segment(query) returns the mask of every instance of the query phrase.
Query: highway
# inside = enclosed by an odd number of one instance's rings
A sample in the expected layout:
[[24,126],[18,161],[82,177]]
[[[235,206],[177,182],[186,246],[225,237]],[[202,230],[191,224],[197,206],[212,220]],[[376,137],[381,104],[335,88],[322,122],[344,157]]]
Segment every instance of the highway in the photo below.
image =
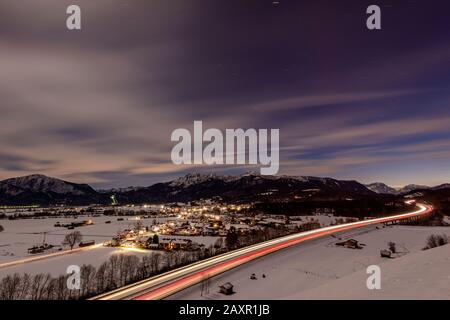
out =
[[271,253],[300,243],[309,240],[348,230],[381,223],[392,222],[429,215],[433,210],[432,206],[416,203],[417,209],[411,212],[385,217],[332,226],[294,234],[267,241],[232,251],[179,268],[165,273],[113,291],[93,298],[92,300],[155,300],[162,299],[193,285],[255,259]]

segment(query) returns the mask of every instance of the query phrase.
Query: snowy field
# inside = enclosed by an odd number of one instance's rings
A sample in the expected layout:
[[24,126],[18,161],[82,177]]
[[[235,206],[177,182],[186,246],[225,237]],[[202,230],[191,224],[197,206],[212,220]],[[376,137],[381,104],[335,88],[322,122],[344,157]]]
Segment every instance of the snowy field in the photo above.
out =
[[[0,225],[4,226],[4,231],[0,233],[0,279],[8,274],[19,273],[28,273],[32,274],[45,273],[50,273],[54,276],[65,274],[67,266],[74,265],[91,264],[96,267],[108,259],[111,255],[120,253],[137,255],[139,257],[161,251],[141,250],[112,248],[99,246],[91,249],[56,257],[47,258],[40,260],[8,267],[1,267],[2,264],[39,256],[38,254],[30,255],[26,250],[32,246],[43,243],[45,231],[45,242],[53,245],[60,246],[66,234],[75,231],[60,227],[53,227],[56,222],[63,224],[91,219],[95,224],[74,229],[81,232],[84,241],[95,240],[97,244],[110,240],[120,230],[132,228],[137,221],[135,217],[123,217],[124,221],[118,221],[116,216],[101,216],[97,217],[87,216],[80,216],[76,219],[70,218],[46,218],[34,219],[0,220]],[[179,236],[172,236],[178,238],[187,238],[207,246],[214,244],[218,237],[199,236],[195,237]],[[144,226],[150,226],[156,219],[156,223],[177,219],[172,217],[163,217],[157,218],[152,217],[141,220]],[[160,237],[173,237],[163,235]],[[112,222],[106,225],[106,221]]]
[[[445,234],[450,236],[450,227],[425,227],[403,226],[378,227],[373,226],[309,241],[251,262],[211,279],[208,293],[201,294],[200,285],[189,288],[171,297],[171,299],[324,299],[335,298],[339,299],[438,298],[450,299],[450,245],[439,248],[423,251],[427,237],[433,234]],[[0,264],[29,257],[26,248],[43,242],[43,232],[46,232],[46,242],[58,246],[70,229],[54,227],[55,222],[65,223],[93,219],[94,225],[74,229],[82,232],[84,240],[94,240],[98,243],[108,240],[120,230],[132,227],[136,221],[135,217],[123,217],[125,221],[117,221],[117,217],[90,217],[86,216],[75,219],[49,218],[41,219],[1,220],[0,224],[6,229],[0,233]],[[97,267],[113,255],[123,253],[140,257],[151,254],[153,251],[109,248],[101,246],[84,251],[4,268],[0,268],[0,278],[13,273],[51,273],[54,277],[65,273],[69,265],[91,264]],[[366,286],[366,267],[373,264],[380,265],[382,272],[382,291],[369,291]],[[386,249],[390,241],[395,242],[400,256],[394,259],[380,258],[379,249]],[[350,249],[336,246],[335,243],[352,238],[364,244],[363,249]],[[236,293],[230,296],[225,296],[216,292],[219,285],[230,281],[234,286]],[[208,245],[216,241],[218,237],[189,237],[194,241]],[[152,225],[154,218],[142,219],[144,225]],[[321,217],[321,224],[326,225],[336,221],[326,221]],[[257,280],[250,280],[251,273],[256,273]],[[318,217],[304,217],[305,222]],[[158,222],[174,218],[158,218]]]
[[111,255],[123,253],[129,255],[136,255],[140,257],[151,254],[151,251],[132,251],[124,249],[119,249],[104,247],[94,249],[46,259],[28,263],[21,264],[10,267],[0,268],[0,279],[9,274],[20,273],[18,274],[27,273],[32,275],[42,273],[46,274],[49,273],[55,277],[66,274],[67,268],[71,265],[76,265],[80,266],[84,264],[90,264],[97,267],[105,261],[107,261]]
[[441,247],[419,252],[404,257],[400,259],[394,259],[387,262],[382,265],[382,278],[380,290],[368,290],[364,284],[368,276],[364,270],[359,271],[337,280],[312,289],[301,292],[288,297],[288,299],[398,299],[450,299],[450,245],[446,245]]
[[306,216],[291,216],[289,221],[293,224],[297,224],[299,225],[310,222],[316,222],[320,223],[321,227],[326,227],[332,225],[344,223],[357,221],[358,219],[353,218],[349,217],[345,217],[330,215],[310,215]]
[[[56,250],[60,247],[66,234],[76,231],[81,232],[84,241],[95,240],[96,243],[101,243],[109,240],[120,231],[127,229],[132,229],[134,225],[138,220],[135,216],[128,217],[108,216],[95,216],[81,215],[76,218],[49,217],[11,220],[0,220],[0,224],[5,229],[0,234],[0,264],[30,256],[26,250],[35,245],[41,245],[44,241],[49,244],[56,246]],[[337,223],[336,219],[342,219],[331,216],[317,215],[319,216],[302,216],[292,217],[292,224],[301,224],[316,221],[320,223],[322,227]],[[73,222],[80,222],[85,220],[92,220],[94,224],[87,226],[79,227],[74,230],[69,230],[63,227],[55,227],[54,225],[58,222],[63,225]],[[175,236],[178,238],[188,238],[206,246],[214,244],[218,237],[208,237],[198,236],[194,237],[184,236]],[[176,217],[152,217],[140,220],[144,226],[150,226],[155,221],[159,223],[169,220],[176,220]],[[121,217],[124,221],[117,221]],[[112,222],[107,224],[106,221]]]
[[[421,251],[426,244],[427,237],[432,234],[445,234],[450,236],[450,227],[428,227],[394,226],[377,229],[373,226],[338,235],[342,240],[353,238],[365,245],[363,249],[351,249],[334,246],[339,239],[330,236],[307,242],[267,256],[236,268],[211,279],[209,293],[201,295],[201,285],[194,286],[170,297],[172,299],[284,299],[373,298],[450,298],[450,244],[440,248]],[[366,288],[366,267],[373,264],[380,265],[382,274],[382,290],[374,293]],[[386,249],[389,241],[394,241],[401,256],[394,259],[380,258],[380,249]],[[229,282],[234,284],[235,294],[228,296],[218,293],[218,285]],[[251,273],[255,273],[257,280],[250,280]]]
[[[74,231],[79,231],[83,237],[83,241],[94,240],[98,243],[110,240],[118,231],[131,228],[137,222],[136,217],[123,217],[124,221],[118,221],[118,216],[101,216],[97,217],[87,216],[80,216],[76,219],[72,218],[50,218],[7,220],[0,220],[0,224],[5,229],[0,234],[0,263],[30,256],[26,250],[34,245],[41,245],[44,240],[44,232],[45,234],[45,242],[56,246],[60,246],[66,234],[70,233]],[[86,220],[92,220],[94,225],[79,227],[74,230],[69,230],[63,227],[53,227],[57,221],[63,224],[74,222],[80,222]],[[144,226],[149,225],[153,222],[154,218],[142,219]],[[157,222],[161,222],[171,218],[156,218]],[[106,221],[112,222],[106,225]]]

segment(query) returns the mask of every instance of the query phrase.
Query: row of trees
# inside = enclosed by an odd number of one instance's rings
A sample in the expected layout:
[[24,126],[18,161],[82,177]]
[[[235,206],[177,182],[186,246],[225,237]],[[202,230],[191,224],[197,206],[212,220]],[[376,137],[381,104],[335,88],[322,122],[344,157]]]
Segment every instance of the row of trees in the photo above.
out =
[[70,275],[62,275],[58,277],[53,277],[49,274],[38,274],[34,275],[26,274],[15,274],[4,277],[0,282],[0,300],[74,300],[83,299],[107,292],[134,282],[142,280],[165,271],[203,259],[215,254],[215,250],[213,246],[197,252],[175,251],[163,254],[158,252],[140,258],[134,255],[128,255],[122,254],[112,255],[108,260],[97,267],[90,265],[82,265],[80,268],[80,289],[71,290],[68,286],[68,282]]
[[239,234],[239,233],[235,228],[231,227],[225,239],[225,245],[228,250],[230,250],[258,243],[280,237],[294,233],[316,229],[321,227],[319,222],[315,221],[314,222],[310,222],[299,225],[295,228],[277,227],[267,227],[263,229],[253,229],[243,234]]
[[372,216],[375,211],[378,216],[383,216],[390,215],[397,212],[401,212],[407,209],[408,205],[401,200],[397,200],[391,197],[371,197],[357,199],[350,201],[337,199],[337,200],[330,199],[326,200],[312,200],[304,201],[304,200],[284,202],[261,202],[254,204],[251,208],[247,210],[248,214],[256,214],[260,213],[265,214],[294,216],[299,215],[309,215],[318,209],[328,209],[333,210],[335,216],[352,217],[362,218],[368,216]]
[[448,244],[448,239],[447,235],[443,234],[442,235],[432,234],[427,239],[427,243],[425,248],[423,249],[425,250],[441,246]]

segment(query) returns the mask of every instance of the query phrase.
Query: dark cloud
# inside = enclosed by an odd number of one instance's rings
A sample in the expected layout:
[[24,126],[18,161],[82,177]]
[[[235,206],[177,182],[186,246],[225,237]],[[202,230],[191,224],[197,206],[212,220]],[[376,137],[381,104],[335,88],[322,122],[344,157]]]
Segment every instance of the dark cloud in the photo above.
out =
[[55,161],[47,159],[46,160],[30,158],[18,155],[10,154],[6,154],[0,153],[0,169],[7,171],[19,171],[33,173],[40,170],[45,170],[57,164]]

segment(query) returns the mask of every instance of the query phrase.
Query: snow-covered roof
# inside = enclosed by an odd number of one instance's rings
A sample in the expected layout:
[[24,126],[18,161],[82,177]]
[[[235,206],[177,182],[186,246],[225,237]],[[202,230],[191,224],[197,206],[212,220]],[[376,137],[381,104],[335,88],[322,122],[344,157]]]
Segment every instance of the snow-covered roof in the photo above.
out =
[[232,289],[233,287],[233,285],[229,282],[227,282],[219,286],[220,287],[226,289]]

